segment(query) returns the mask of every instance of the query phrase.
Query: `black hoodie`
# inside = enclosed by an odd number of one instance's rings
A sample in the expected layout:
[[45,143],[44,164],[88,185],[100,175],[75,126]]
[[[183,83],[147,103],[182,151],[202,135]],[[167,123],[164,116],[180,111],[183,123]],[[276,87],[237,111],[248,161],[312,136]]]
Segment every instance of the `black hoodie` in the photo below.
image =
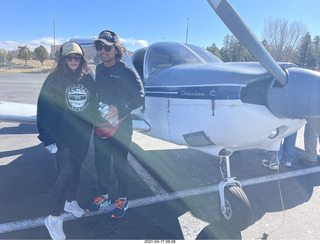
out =
[[123,62],[119,60],[116,64],[111,67],[106,67],[103,63],[99,64],[96,68],[96,86],[98,102],[110,105],[115,105],[118,109],[120,119],[127,118],[133,110],[143,105],[144,103],[144,91],[142,83],[138,74],[135,69],[132,68]]
[[90,74],[86,75],[82,75],[79,81],[71,76],[63,76],[56,73],[53,73],[48,76],[43,85],[38,99],[37,114],[37,123],[39,134],[38,138],[43,142],[45,146],[56,143],[58,147],[62,147],[70,149],[72,153],[82,159],[84,158],[87,152],[93,127],[93,112],[97,109],[96,98],[96,94],[94,81]]

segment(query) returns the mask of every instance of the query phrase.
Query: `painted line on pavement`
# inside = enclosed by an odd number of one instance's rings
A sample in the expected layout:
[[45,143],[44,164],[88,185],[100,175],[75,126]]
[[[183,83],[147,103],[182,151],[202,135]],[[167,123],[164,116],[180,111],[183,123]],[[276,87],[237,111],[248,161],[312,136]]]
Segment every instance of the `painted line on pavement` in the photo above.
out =
[[147,185],[150,189],[155,195],[162,195],[167,193],[163,187],[148,173],[134,156],[133,156],[130,152],[128,156],[128,161],[131,166],[136,172],[139,176]]
[[[187,190],[148,197],[132,200],[129,201],[130,205],[130,208],[135,208],[154,204],[169,201],[210,193],[218,191],[219,187],[218,185],[211,185]],[[242,186],[248,186],[252,185],[265,183],[278,180],[278,178],[281,180],[301,176],[303,176],[320,172],[320,166],[310,168],[297,170],[283,173],[260,177],[243,180],[241,182]],[[17,231],[24,230],[44,226],[44,221],[46,217],[40,217],[38,218],[18,221],[0,224],[0,234]],[[94,213],[86,213],[84,217],[89,217],[102,214],[108,213],[112,211],[115,205],[113,204]],[[65,213],[60,216],[66,221],[74,220],[79,218],[74,216],[70,213]]]

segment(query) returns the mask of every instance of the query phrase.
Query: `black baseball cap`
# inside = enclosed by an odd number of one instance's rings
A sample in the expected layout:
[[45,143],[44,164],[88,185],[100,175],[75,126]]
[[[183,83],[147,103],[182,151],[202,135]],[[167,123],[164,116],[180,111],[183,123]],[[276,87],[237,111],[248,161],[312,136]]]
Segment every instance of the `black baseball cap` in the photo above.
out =
[[102,31],[99,35],[98,40],[95,41],[95,43],[99,41],[100,41],[109,46],[110,46],[116,43],[120,43],[119,37],[115,32],[107,30]]

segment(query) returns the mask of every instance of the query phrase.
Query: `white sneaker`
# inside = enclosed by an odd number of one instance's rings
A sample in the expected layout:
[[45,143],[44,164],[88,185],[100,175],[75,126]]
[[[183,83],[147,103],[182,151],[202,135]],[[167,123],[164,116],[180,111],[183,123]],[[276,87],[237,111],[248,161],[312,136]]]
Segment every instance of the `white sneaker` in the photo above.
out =
[[292,163],[290,162],[282,162],[285,167],[291,167],[292,165]]
[[278,170],[279,168],[279,166],[277,162],[271,162],[265,159],[263,159],[261,163],[262,165],[269,168],[274,170]]
[[66,238],[66,237],[63,231],[63,222],[62,218],[53,219],[51,215],[49,215],[45,220],[45,225],[47,228],[52,239],[55,240],[65,240]]
[[77,202],[78,201],[74,201],[70,202],[66,201],[64,206],[64,210],[67,212],[69,212],[73,214],[74,216],[78,217],[82,217],[85,213],[85,211],[81,208],[79,206]]

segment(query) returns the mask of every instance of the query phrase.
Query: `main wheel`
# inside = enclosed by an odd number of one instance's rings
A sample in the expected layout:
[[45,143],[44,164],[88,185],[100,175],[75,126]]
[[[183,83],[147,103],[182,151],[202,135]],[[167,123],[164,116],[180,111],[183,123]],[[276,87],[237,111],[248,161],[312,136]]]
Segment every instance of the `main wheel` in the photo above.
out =
[[243,190],[239,187],[235,186],[230,186],[225,188],[225,209],[221,208],[222,218],[223,222],[226,222],[227,225],[237,230],[241,231],[245,229],[250,225],[251,219],[251,207],[248,199],[246,195]]

